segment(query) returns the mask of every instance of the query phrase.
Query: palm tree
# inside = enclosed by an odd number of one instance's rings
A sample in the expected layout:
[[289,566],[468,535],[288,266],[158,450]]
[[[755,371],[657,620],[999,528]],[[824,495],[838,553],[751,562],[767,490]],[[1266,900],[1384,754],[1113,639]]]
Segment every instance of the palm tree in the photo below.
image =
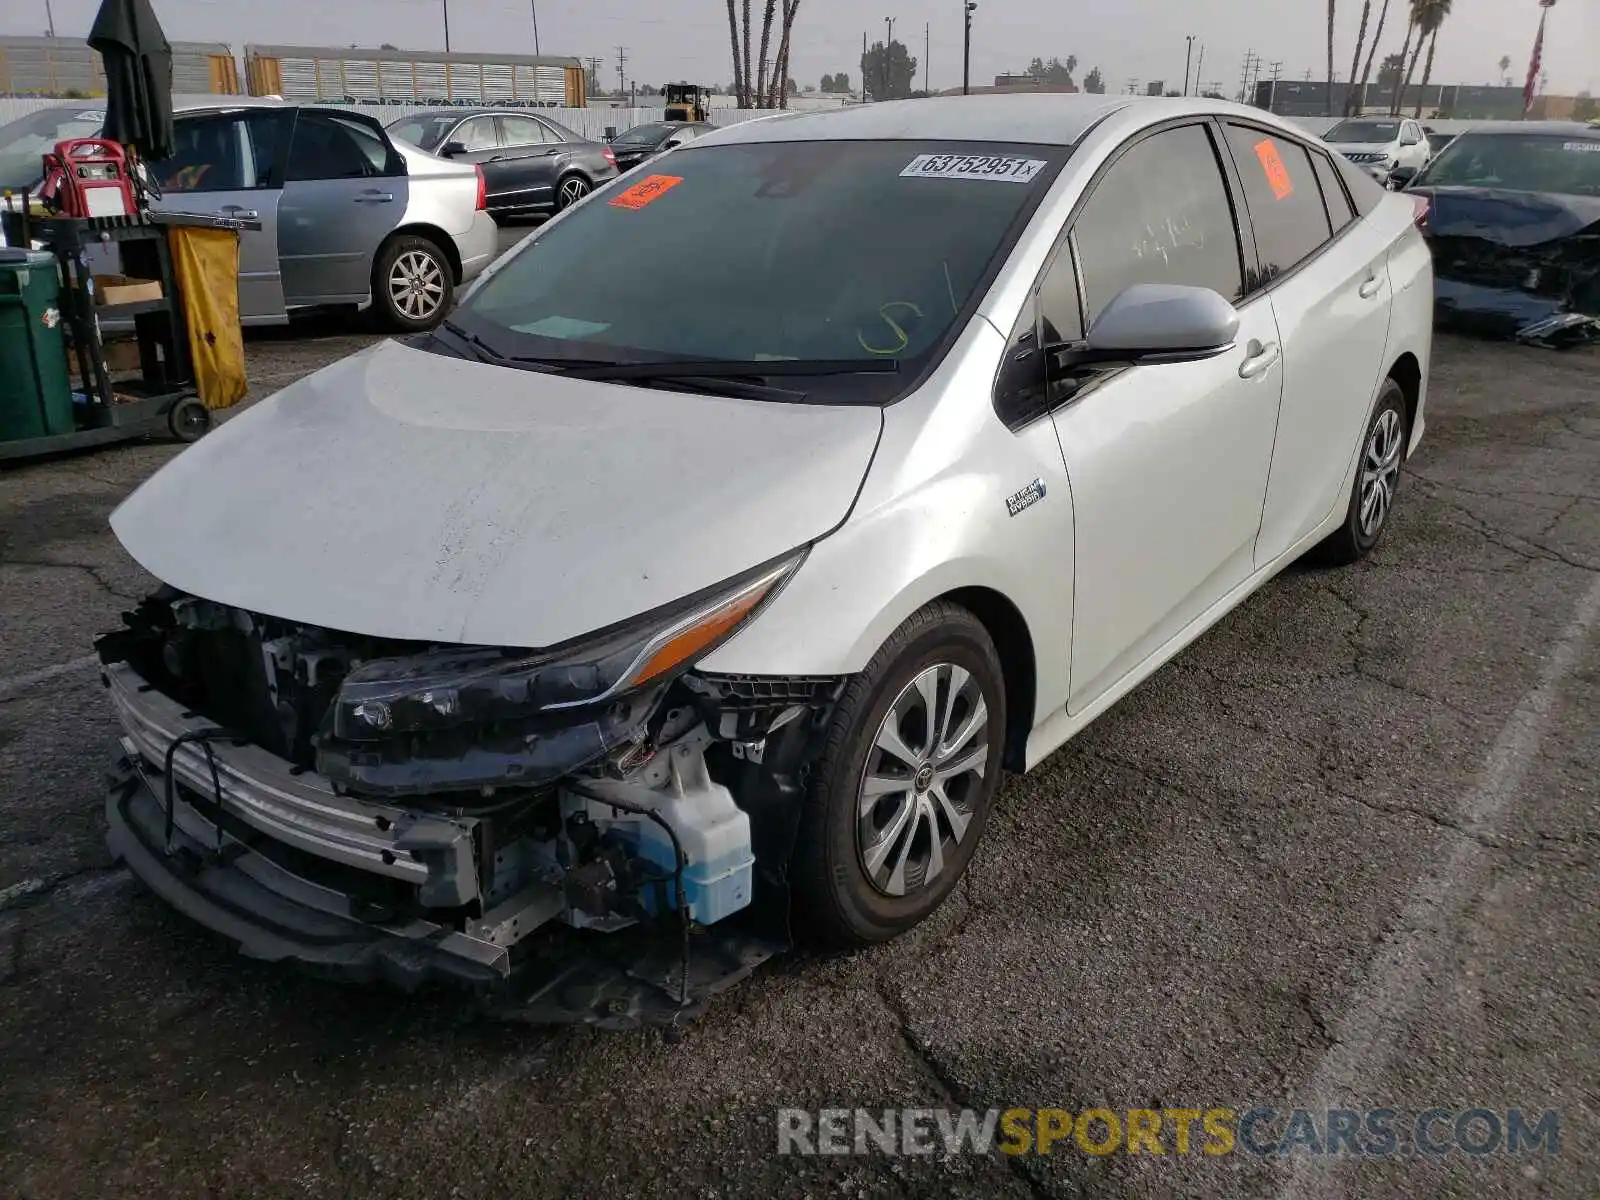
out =
[[743,38],[742,42],[743,60],[743,86],[740,92],[740,107],[748,108],[753,106],[751,91],[753,85],[751,47],[751,0],[743,0],[742,6],[743,14]]
[[769,66],[768,56],[772,26],[776,7],[776,0],[765,0],[760,47],[760,54],[757,78],[756,107],[770,107],[768,100],[769,95],[767,83]]
[[1362,48],[1365,40],[1371,8],[1371,0],[1364,0],[1349,79],[1350,83],[1344,108],[1345,116],[1351,115],[1352,109],[1356,102],[1356,82]]
[[1410,0],[1411,10],[1409,15],[1405,38],[1400,53],[1401,70],[1397,72],[1389,106],[1390,115],[1397,115],[1402,102],[1403,88],[1409,77],[1404,65],[1408,60],[1411,48],[1411,38],[1416,26],[1416,8],[1420,0]]
[[1326,115],[1333,116],[1334,51],[1336,0],[1327,0],[1327,25],[1326,48],[1327,80]]
[[[1449,13],[1452,0],[1442,0],[1443,11],[1439,18],[1439,24],[1435,24],[1431,33],[1422,82],[1422,91],[1425,92],[1431,78],[1439,29],[1439,25]],[[1422,96],[1419,95],[1415,109],[1414,117],[1419,120],[1422,115]]]
[[[1404,72],[1400,88],[1396,93],[1391,114],[1399,116],[1403,105],[1404,89],[1409,87],[1425,40],[1436,35],[1439,27],[1449,14],[1453,0],[1412,0],[1411,16],[1413,25],[1417,32],[1417,40]],[[1420,115],[1420,97],[1418,111]]]
[[1362,72],[1359,87],[1355,93],[1350,111],[1352,115],[1358,113],[1365,100],[1366,91],[1376,53],[1380,44],[1390,0],[1384,0]]
[[733,61],[733,90],[736,105],[744,106],[745,86],[740,51],[739,24],[734,0],[727,0],[727,11],[729,24],[731,52]]

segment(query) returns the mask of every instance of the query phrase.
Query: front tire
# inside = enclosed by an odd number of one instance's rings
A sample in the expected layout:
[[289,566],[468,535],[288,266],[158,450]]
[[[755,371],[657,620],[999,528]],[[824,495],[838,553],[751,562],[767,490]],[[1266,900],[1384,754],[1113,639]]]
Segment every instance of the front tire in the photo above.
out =
[[1386,378],[1363,438],[1344,525],[1315,548],[1315,557],[1331,565],[1349,565],[1363,558],[1378,544],[1392,514],[1408,437],[1405,393],[1393,378]]
[[946,899],[968,866],[999,785],[1006,716],[1003,674],[996,648],[982,624],[967,610],[943,601],[925,606],[899,627],[845,691],[835,710],[824,750],[815,767],[792,862],[793,926],[805,939],[825,948],[859,947],[891,939],[925,919]]
[[453,269],[443,251],[432,240],[414,235],[395,237],[385,245],[375,261],[373,284],[375,306],[384,323],[390,328],[402,332],[419,332],[436,327],[448,311],[453,291]]

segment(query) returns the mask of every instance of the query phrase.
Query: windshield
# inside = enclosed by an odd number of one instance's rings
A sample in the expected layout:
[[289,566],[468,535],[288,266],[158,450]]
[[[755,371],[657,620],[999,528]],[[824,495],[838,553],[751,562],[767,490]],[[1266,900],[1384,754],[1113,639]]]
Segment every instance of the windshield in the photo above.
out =
[[20,190],[34,188],[43,177],[42,156],[62,141],[77,138],[96,136],[102,127],[104,116],[103,110],[76,107],[41,109],[0,127],[0,189]]
[[1600,196],[1600,139],[1558,134],[1464,134],[1455,139],[1424,171],[1417,182],[1432,186],[1478,186],[1520,191]]
[[428,115],[409,117],[390,124],[386,128],[391,135],[425,150],[434,150],[446,133],[462,119],[460,114]]
[[[1059,147],[896,141],[787,142],[686,148],[673,155],[670,174],[653,174],[630,186],[615,185],[547,227],[476,290],[455,319],[499,355],[615,362],[680,358],[739,362],[797,360],[920,366],[935,351],[991,268],[1011,243],[1067,153]],[[884,375],[846,377],[836,386],[877,388],[876,400],[886,399]]]
[[666,139],[674,127],[664,122],[633,127],[613,140],[613,146],[652,146]]
[[1324,141],[1331,143],[1388,143],[1396,140],[1399,134],[1399,123],[1395,121],[1358,120],[1341,122],[1324,135]]

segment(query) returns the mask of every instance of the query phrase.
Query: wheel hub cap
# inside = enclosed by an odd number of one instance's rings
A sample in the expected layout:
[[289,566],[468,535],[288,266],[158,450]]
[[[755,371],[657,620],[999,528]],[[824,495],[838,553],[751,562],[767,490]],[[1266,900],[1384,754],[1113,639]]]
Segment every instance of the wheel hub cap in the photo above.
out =
[[949,860],[966,837],[984,782],[989,756],[989,712],[978,680],[962,667],[942,662],[923,669],[901,692],[883,718],[868,754],[858,794],[857,846],[862,868],[876,890],[888,896],[906,896],[934,884],[945,873]]
[[1386,409],[1372,428],[1363,456],[1358,520],[1363,534],[1368,538],[1374,538],[1382,528],[1392,507],[1403,445],[1403,426],[1398,413],[1392,409]]

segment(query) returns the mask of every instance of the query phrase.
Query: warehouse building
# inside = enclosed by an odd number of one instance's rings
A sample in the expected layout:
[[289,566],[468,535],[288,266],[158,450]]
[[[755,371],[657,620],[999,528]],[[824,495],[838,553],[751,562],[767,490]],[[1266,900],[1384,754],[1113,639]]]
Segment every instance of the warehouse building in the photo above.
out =
[[474,104],[586,107],[586,75],[579,59],[571,57],[422,52],[349,48],[248,45],[245,49],[245,71],[251,95],[276,95],[292,101],[341,101],[386,102],[411,105]]

